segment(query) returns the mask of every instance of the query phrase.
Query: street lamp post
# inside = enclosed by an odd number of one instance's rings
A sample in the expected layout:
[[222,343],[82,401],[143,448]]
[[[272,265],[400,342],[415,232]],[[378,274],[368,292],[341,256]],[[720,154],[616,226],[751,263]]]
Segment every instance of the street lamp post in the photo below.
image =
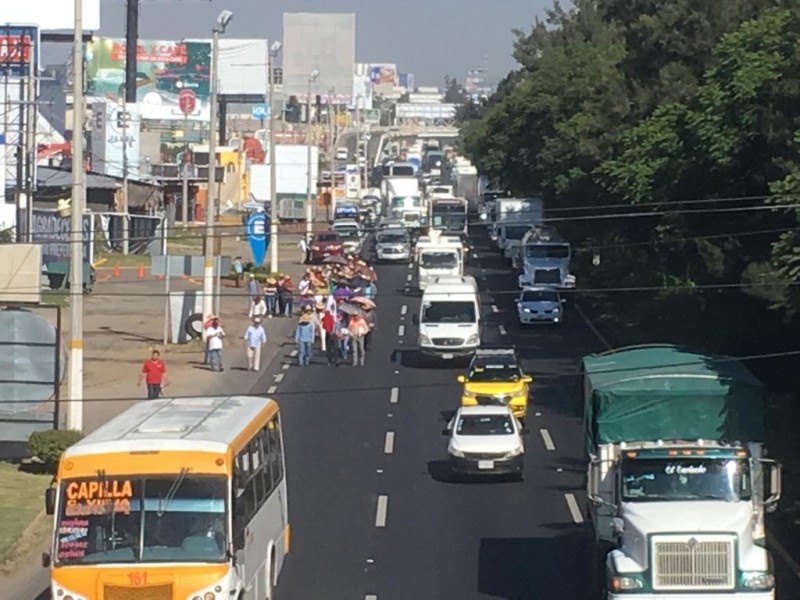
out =
[[228,10],[223,10],[220,14],[214,27],[212,33],[211,66],[210,71],[210,108],[208,186],[206,208],[206,233],[204,257],[203,300],[203,314],[204,318],[213,312],[214,300],[214,284],[215,232],[216,152],[218,85],[218,73],[219,35],[224,32],[234,14]]
[[270,189],[270,269],[272,273],[278,272],[278,211],[277,188],[276,144],[276,134],[275,129],[276,125],[274,99],[274,60],[277,56],[282,46],[281,42],[275,41],[269,49],[268,68],[269,96],[269,129]]
[[68,390],[69,394],[66,421],[67,429],[82,431],[83,427],[83,250],[83,209],[85,202],[84,143],[83,45],[82,32],[82,0],[74,1],[73,73],[73,101],[72,184],[70,250],[70,326]]
[[306,212],[306,241],[310,240],[313,230],[312,226],[313,222],[314,208],[312,204],[312,150],[311,123],[311,97],[312,85],[319,76],[319,71],[315,69],[311,73],[308,80],[307,111],[307,185]]

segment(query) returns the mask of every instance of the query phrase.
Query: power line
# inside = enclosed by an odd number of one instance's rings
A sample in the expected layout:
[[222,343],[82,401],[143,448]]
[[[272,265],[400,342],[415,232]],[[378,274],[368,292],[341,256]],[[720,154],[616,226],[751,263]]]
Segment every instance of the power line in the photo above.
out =
[[[383,392],[392,389],[392,384],[382,385],[350,387],[342,389],[317,388],[304,390],[276,392],[273,396],[279,399],[284,396],[323,395]],[[800,350],[789,350],[785,351],[737,356],[719,356],[703,361],[707,364],[722,364],[734,362],[748,362],[762,360],[775,360],[800,356]],[[658,371],[689,366],[696,366],[697,362],[677,362],[663,364],[656,367],[635,367],[599,370],[593,373],[605,374]],[[582,377],[589,373],[580,368],[569,372],[559,373],[539,373],[534,376],[534,383],[543,380],[548,381]],[[403,384],[404,389],[420,390],[457,386],[452,382],[443,382],[441,383],[419,383]],[[99,402],[126,402],[142,400],[141,395],[125,397],[107,397],[87,398],[82,401],[88,403]],[[166,398],[208,398],[219,397],[219,394],[193,394],[191,395],[170,395]],[[226,395],[233,395],[253,397],[263,397],[267,395],[262,393],[237,393],[231,392]],[[43,404],[42,400],[15,400],[14,404]],[[69,404],[69,400],[61,399],[58,404]],[[416,352],[412,349],[406,349],[401,352]]]

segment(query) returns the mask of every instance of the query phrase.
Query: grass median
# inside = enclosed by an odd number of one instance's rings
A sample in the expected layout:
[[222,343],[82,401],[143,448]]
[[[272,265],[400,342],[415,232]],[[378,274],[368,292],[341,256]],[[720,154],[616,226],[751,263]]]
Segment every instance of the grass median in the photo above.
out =
[[48,475],[31,474],[20,471],[16,465],[0,462],[0,513],[3,517],[0,521],[0,571],[7,572],[14,570],[19,559],[42,546],[51,533],[50,519],[44,514],[44,491],[48,486],[52,477]]

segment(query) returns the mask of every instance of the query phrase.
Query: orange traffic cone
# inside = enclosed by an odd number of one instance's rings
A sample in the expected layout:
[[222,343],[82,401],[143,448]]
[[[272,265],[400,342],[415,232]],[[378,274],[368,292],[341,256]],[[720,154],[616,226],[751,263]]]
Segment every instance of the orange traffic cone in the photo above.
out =
[[121,269],[118,263],[114,265],[113,272],[113,276],[116,277],[120,277],[121,273]]
[[137,277],[141,279],[142,278],[144,278],[144,267],[143,263],[139,263],[138,266],[137,273]]

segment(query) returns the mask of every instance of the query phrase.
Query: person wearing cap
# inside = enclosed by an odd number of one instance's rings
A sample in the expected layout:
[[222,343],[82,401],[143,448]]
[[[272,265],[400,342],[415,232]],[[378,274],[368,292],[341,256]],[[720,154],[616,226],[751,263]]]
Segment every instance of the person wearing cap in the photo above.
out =
[[306,366],[310,364],[311,357],[313,350],[313,345],[315,338],[315,329],[308,314],[304,314],[300,318],[299,322],[295,331],[295,340],[298,345],[298,360],[300,366]]
[[287,317],[291,317],[293,312],[293,296],[294,290],[290,275],[282,274],[278,282],[277,286],[279,305],[279,314]]
[[261,351],[268,339],[260,318],[255,316],[245,332],[244,337],[245,346],[248,363],[248,369],[251,371],[259,371],[260,367]]

